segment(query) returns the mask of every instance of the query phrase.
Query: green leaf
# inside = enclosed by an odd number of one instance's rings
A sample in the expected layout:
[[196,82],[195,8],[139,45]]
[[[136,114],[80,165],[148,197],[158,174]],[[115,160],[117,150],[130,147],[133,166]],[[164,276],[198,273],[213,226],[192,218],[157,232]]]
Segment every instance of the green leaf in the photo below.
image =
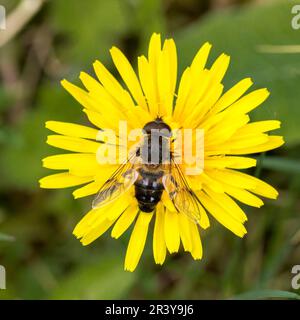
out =
[[129,20],[123,7],[125,3],[121,0],[112,0],[108,1],[104,0],[76,1],[67,0],[65,1],[56,1],[50,3],[50,7],[54,28],[61,36],[64,40],[61,47],[61,52],[64,60],[69,62],[72,66],[76,61],[79,66],[90,65],[96,59],[101,59],[105,64],[111,61],[109,57],[108,50],[111,46],[116,44],[117,39],[126,31]]
[[134,2],[131,2],[134,11],[133,28],[140,36],[141,41],[139,53],[143,52],[147,52],[148,44],[149,44],[149,40],[153,32],[158,32],[165,33],[165,26],[166,22],[163,13],[163,4],[161,0],[138,0]]
[[268,290],[258,290],[250,291],[237,295],[230,299],[243,300],[266,299],[293,299],[300,300],[300,295],[293,292],[284,291],[280,290],[270,290],[266,289]]
[[[56,120],[83,124],[88,123],[83,113],[81,112],[82,108],[59,84],[54,85],[46,84],[40,88],[36,104],[38,107],[27,114],[22,123],[17,127],[9,128],[4,139],[5,143],[2,147],[0,158],[0,166],[6,169],[1,174],[0,186],[7,188],[14,187],[35,190],[38,188],[38,180],[43,176],[49,174],[50,171],[42,167],[42,158],[48,155],[62,152],[59,150],[51,147],[46,144],[46,136],[52,132],[45,128],[46,120]],[[20,170],[21,165],[26,163],[26,170]]]
[[92,264],[85,265],[80,267],[72,273],[69,274],[67,278],[63,280],[58,284],[58,288],[52,293],[52,298],[57,299],[121,299],[125,298],[128,291],[134,282],[136,277],[136,273],[130,273],[123,270],[123,262],[117,252],[114,256],[102,253],[101,260],[96,261]]
[[271,156],[273,157],[265,157],[262,162],[262,167],[265,168],[292,174],[300,174],[300,164],[299,160],[277,157]]
[[214,59],[223,52],[231,55],[231,65],[225,79],[225,88],[228,88],[241,79],[250,76],[256,85],[252,88],[267,87],[272,94],[266,102],[251,113],[254,120],[277,119],[282,120],[282,129],[278,132],[284,136],[288,144],[295,144],[300,142],[299,128],[300,110],[299,106],[300,96],[299,84],[300,60],[300,54],[272,54],[261,51],[261,45],[294,45],[299,43],[299,31],[292,30],[291,23],[292,16],[291,11],[292,3],[288,1],[273,1],[267,4],[255,5],[246,5],[238,9],[234,8],[226,10],[221,10],[217,13],[211,14],[198,21],[177,33],[175,37],[177,42],[181,69],[189,64],[200,46],[206,41],[212,42],[213,46],[212,55]]

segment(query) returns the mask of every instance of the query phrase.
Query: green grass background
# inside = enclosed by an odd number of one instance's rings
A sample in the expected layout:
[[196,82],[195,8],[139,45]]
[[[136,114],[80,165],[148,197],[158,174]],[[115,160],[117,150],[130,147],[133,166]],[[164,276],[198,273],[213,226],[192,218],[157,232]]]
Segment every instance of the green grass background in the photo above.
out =
[[[0,49],[0,264],[5,266],[7,271],[7,290],[0,290],[0,299],[204,299],[273,298],[296,299],[300,293],[291,288],[292,266],[300,263],[300,130],[300,52],[292,54],[266,53],[261,50],[261,45],[300,45],[300,31],[291,28],[291,8],[298,1],[170,0],[112,0],[64,1],[54,0],[46,2],[40,11],[13,39]],[[105,63],[115,75],[108,49],[113,45],[119,46],[136,66],[136,56],[146,52],[150,34],[155,31],[175,38],[178,48],[180,74],[204,41],[210,41],[213,45],[211,61],[224,51],[232,56],[231,66],[225,80],[226,89],[243,77],[253,77],[255,88],[266,87],[272,92],[269,100],[251,114],[253,119],[278,119],[282,121],[280,132],[285,138],[286,146],[260,156],[258,168],[249,172],[264,179],[279,189],[280,195],[277,201],[266,201],[262,209],[245,208],[249,219],[247,223],[248,235],[241,241],[211,218],[212,228],[202,233],[204,256],[203,261],[193,261],[188,254],[181,253],[168,257],[163,267],[154,265],[152,253],[152,232],[149,233],[144,253],[135,273],[123,272],[123,262],[131,229],[119,240],[111,239],[108,233],[87,247],[83,247],[72,235],[73,228],[90,207],[92,198],[73,200],[70,190],[39,190],[38,179],[50,172],[40,166],[42,157],[60,152],[44,144],[48,133],[44,126],[45,120],[59,120],[88,124],[79,106],[58,83],[63,77],[76,82],[81,69],[92,73],[92,63],[96,58]],[[21,1],[7,0],[2,2],[10,14]]]

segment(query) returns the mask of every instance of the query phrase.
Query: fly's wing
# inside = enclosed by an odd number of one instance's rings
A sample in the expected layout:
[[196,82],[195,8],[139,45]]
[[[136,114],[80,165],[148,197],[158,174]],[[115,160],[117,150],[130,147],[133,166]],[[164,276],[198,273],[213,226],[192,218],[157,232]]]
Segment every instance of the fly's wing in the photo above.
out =
[[99,190],[97,195],[93,201],[92,206],[93,209],[99,208],[112,202],[115,200],[128,190],[134,183],[138,177],[137,165],[139,161],[138,156],[134,155],[128,160],[122,164],[104,184]]
[[164,175],[162,180],[164,187],[173,203],[173,204],[177,211],[182,213],[186,215],[196,223],[198,224],[201,218],[201,214],[199,202],[200,202],[197,196],[190,187],[181,169],[177,163],[172,159],[169,167],[169,171]]

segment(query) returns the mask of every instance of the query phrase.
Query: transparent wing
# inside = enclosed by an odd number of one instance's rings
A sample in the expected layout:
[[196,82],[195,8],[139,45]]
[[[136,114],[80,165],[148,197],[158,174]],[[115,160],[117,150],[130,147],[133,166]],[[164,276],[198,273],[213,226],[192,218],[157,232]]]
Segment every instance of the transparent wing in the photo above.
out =
[[137,170],[139,159],[134,153],[126,162],[122,164],[104,184],[99,190],[97,195],[93,201],[92,206],[93,209],[99,208],[107,204],[112,202],[119,197],[131,187],[137,179],[139,174]]
[[167,192],[177,211],[182,213],[186,215],[196,223],[198,224],[201,218],[201,214],[199,200],[197,196],[190,187],[181,169],[177,163],[172,159],[170,164],[169,169],[163,177],[162,181],[165,189]]

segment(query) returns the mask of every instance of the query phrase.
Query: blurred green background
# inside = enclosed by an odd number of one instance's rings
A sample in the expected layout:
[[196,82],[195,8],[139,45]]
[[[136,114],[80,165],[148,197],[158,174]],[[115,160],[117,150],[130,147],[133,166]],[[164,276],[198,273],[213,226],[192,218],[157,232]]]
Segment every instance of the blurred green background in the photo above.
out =
[[[31,1],[6,0],[0,3],[6,7],[7,14],[18,22],[6,30],[0,30],[0,263],[7,269],[7,290],[0,290],[0,299],[96,299],[157,299],[296,298],[300,292],[291,288],[292,266],[300,263],[300,130],[300,49],[294,46],[294,53],[281,52],[282,45],[291,46],[300,45],[300,30],[293,30],[291,8],[298,1],[218,0],[126,0],[50,1],[31,0],[41,5],[29,20],[24,4]],[[244,77],[251,76],[255,83],[255,88],[266,87],[271,91],[271,96],[266,103],[252,114],[253,119],[281,119],[286,145],[278,150],[259,156],[259,167],[249,172],[264,179],[278,188],[281,197],[276,201],[267,201],[262,209],[246,208],[249,219],[247,224],[248,234],[242,241],[211,219],[212,228],[202,233],[204,256],[203,261],[195,261],[187,254],[181,253],[168,257],[163,267],[155,266],[152,255],[152,235],[150,231],[142,259],[135,273],[123,272],[123,263],[130,232],[116,241],[107,233],[88,247],[82,247],[72,234],[73,227],[89,209],[92,198],[73,200],[70,190],[40,190],[37,180],[50,172],[41,167],[41,158],[60,151],[46,145],[45,140],[48,133],[44,126],[45,120],[59,120],[88,124],[80,107],[60,86],[59,82],[63,77],[76,82],[80,70],[91,72],[92,61],[99,58],[114,72],[108,50],[113,45],[119,46],[135,65],[137,55],[145,53],[150,35],[155,31],[175,38],[178,48],[180,71],[188,64],[201,44],[208,39],[213,45],[212,60],[223,51],[232,56],[231,65],[225,81],[226,88]]]

